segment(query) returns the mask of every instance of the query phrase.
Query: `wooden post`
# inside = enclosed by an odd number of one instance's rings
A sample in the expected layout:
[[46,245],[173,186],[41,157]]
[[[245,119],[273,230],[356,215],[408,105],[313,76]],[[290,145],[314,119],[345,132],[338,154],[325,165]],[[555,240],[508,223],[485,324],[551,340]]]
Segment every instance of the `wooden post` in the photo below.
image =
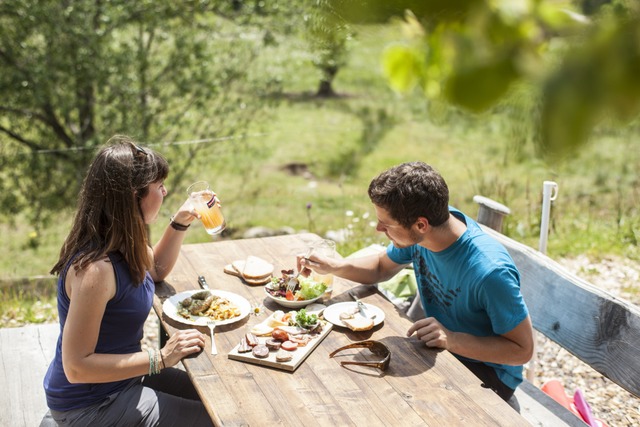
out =
[[501,232],[504,217],[510,214],[510,209],[507,207],[493,200],[476,194],[473,199],[479,206],[478,217],[477,222],[497,231]]

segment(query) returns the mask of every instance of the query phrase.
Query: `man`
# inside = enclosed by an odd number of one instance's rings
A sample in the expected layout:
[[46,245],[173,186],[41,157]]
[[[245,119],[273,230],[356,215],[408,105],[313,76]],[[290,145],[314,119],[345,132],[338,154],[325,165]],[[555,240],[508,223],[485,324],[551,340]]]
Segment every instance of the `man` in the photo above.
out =
[[430,166],[422,162],[410,162],[391,168],[372,180],[368,192],[377,214],[377,231],[384,233],[392,242],[384,253],[353,259],[331,259],[313,255],[308,260],[298,259],[304,275],[308,275],[311,269],[320,274],[330,273],[359,283],[373,284],[388,280],[409,264],[413,262],[421,300],[426,317],[415,322],[408,330],[407,336],[415,335],[429,347],[446,349],[455,355],[489,387],[507,401],[512,397],[515,389],[522,381],[522,365],[532,358],[534,345],[531,321],[520,290],[519,273],[506,249],[483,231],[475,221],[449,206],[449,190],[443,178]]

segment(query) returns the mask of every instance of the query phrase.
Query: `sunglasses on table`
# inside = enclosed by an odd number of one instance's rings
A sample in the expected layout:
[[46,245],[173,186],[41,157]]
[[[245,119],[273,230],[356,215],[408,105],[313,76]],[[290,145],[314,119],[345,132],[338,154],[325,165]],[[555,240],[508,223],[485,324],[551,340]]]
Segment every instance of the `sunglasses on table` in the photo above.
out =
[[391,353],[387,346],[379,341],[367,340],[368,341],[357,342],[342,347],[330,353],[329,357],[332,358],[338,353],[344,350],[355,348],[368,348],[374,355],[382,357],[382,360],[377,362],[351,361],[340,361],[341,366],[349,365],[353,365],[373,367],[378,369],[384,371],[388,368],[390,363]]

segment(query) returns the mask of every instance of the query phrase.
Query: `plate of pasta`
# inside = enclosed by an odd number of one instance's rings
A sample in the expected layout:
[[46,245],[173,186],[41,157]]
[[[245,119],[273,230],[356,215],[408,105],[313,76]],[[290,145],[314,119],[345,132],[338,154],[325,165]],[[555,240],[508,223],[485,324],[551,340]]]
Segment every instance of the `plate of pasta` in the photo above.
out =
[[251,305],[246,299],[239,295],[230,292],[219,290],[191,290],[182,292],[171,297],[164,301],[163,306],[163,312],[170,318],[183,324],[198,326],[205,326],[209,320],[215,320],[217,325],[224,325],[237,322],[245,318],[251,312]]

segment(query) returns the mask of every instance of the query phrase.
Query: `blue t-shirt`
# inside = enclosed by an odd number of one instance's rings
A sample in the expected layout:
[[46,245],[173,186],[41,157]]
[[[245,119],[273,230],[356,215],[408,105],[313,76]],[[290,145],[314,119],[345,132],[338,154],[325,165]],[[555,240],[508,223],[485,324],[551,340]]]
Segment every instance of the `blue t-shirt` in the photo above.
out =
[[[500,243],[484,232],[476,222],[459,211],[450,207],[450,212],[458,219],[466,223],[467,229],[455,243],[443,251],[433,252],[419,245],[400,249],[390,244],[386,252],[392,261],[399,264],[413,263],[419,292],[426,316],[436,318],[443,326],[452,331],[468,333],[475,336],[497,336],[511,331],[527,317],[528,311],[520,290],[520,276],[515,264],[505,248]],[[483,362],[487,365],[493,367],[501,381],[513,390],[523,381],[521,365],[515,366]]]
[[[120,253],[109,253],[109,257],[114,269],[116,281],[116,295],[107,304],[101,324],[95,352],[102,354],[126,354],[140,352],[144,325],[153,303],[154,283],[148,271],[140,286],[134,286],[127,263]],[[65,290],[65,276],[71,265],[67,265],[65,269],[59,276],[57,290],[58,307],[60,326],[60,335],[57,342],[55,355],[44,378],[44,385],[48,407],[53,410],[64,411],[86,407],[102,401],[112,394],[121,391],[132,379],[112,382],[93,384],[87,383],[73,384],[68,381],[64,372],[62,361],[62,338],[70,301]]]

